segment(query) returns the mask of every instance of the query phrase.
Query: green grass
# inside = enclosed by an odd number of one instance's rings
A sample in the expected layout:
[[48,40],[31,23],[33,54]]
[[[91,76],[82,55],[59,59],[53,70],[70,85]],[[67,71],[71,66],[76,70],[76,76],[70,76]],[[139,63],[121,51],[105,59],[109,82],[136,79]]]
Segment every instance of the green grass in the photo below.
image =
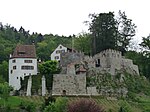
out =
[[4,105],[4,102],[6,106],[17,107],[19,104],[20,106],[21,100],[19,97],[15,96],[11,96],[7,98],[9,99],[6,101],[3,100],[5,99],[0,99],[0,105]]
[[15,109],[19,110],[20,108],[21,103],[23,103],[23,105],[27,105],[34,104],[36,108],[39,108],[42,104],[43,102],[44,104],[44,98],[40,96],[34,96],[30,97],[24,96],[10,96],[7,101],[4,101],[4,99],[0,99],[0,107],[5,107],[3,108],[8,107],[12,108],[10,109]]
[[[11,96],[11,98],[10,96],[6,102],[5,101],[6,106],[9,106],[14,109],[19,108],[19,107],[22,101],[23,102],[30,103],[34,103],[36,107],[37,107],[41,106],[44,102],[44,97],[40,96],[34,96],[30,97],[24,96]],[[124,101],[123,100],[111,99],[109,99],[101,97],[67,97],[69,98],[69,102],[74,101],[72,100],[77,100],[82,98],[86,98],[90,100],[94,100],[95,101],[104,108],[106,112],[109,112],[107,111],[111,110],[111,112],[118,112],[119,108],[120,108],[119,103],[120,101]],[[140,101],[138,102],[128,101],[126,102],[130,105],[133,112],[148,112],[149,110],[150,108],[150,98],[146,96],[140,96],[138,100]],[[0,105],[3,105],[4,104],[4,100],[2,99],[0,99]],[[148,110],[148,111],[142,111],[144,110]]]

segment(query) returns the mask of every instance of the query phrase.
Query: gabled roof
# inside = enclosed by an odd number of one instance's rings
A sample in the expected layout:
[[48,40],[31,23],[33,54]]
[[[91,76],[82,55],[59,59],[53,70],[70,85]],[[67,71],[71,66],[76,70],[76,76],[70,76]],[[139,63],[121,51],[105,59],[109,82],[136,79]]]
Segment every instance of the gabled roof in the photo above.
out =
[[15,49],[11,58],[36,58],[36,54],[35,45],[17,45],[17,47]]

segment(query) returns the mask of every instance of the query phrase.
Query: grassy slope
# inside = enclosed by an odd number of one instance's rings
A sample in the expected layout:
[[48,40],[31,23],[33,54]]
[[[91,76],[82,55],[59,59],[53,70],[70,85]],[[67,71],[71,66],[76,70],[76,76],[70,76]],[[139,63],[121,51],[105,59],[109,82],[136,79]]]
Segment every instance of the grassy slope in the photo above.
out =
[[[38,96],[27,97],[27,96],[20,97],[16,96],[11,96],[6,103],[6,105],[8,105],[13,108],[19,108],[20,103],[23,102],[31,102],[35,104],[37,105],[35,106],[40,106],[43,102],[44,104],[44,97]],[[119,107],[119,102],[122,100],[113,100],[112,98],[112,100],[100,97],[93,97],[91,98],[85,97],[91,100],[94,100],[103,107],[106,111],[107,112],[111,109],[111,112],[116,112],[118,111],[120,106]],[[143,108],[149,108],[150,106],[150,98],[148,97],[149,98],[145,97],[139,97],[139,102],[128,102],[128,103],[130,106],[133,112],[141,112],[145,109]],[[80,99],[82,97],[69,97],[69,101],[76,100]],[[1,98],[0,103],[0,105],[3,105],[3,101]]]

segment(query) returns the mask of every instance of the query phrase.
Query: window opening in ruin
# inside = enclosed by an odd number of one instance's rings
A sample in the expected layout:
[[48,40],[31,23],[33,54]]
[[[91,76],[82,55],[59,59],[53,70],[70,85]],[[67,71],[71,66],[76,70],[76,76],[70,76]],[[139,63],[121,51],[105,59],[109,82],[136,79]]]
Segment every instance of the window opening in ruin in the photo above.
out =
[[96,62],[96,67],[100,67],[100,59],[97,59]]

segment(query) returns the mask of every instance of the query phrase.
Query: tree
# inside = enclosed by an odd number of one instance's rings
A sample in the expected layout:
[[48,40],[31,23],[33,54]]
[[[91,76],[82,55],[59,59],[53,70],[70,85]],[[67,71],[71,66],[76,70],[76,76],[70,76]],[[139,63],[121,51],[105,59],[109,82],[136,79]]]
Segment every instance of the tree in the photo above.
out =
[[114,18],[114,14],[111,12],[107,13],[93,14],[91,14],[90,17],[92,20],[91,24],[90,22],[89,25],[89,29],[92,35],[92,42],[93,48],[92,46],[93,55],[97,53],[102,51],[103,50],[111,48],[109,49],[115,49],[116,43],[117,29],[116,24],[116,20]]
[[142,41],[140,45],[141,46],[144,48],[142,52],[143,56],[144,57],[143,62],[145,62],[143,66],[144,70],[144,75],[148,78],[150,79],[150,35],[146,37],[144,37],[143,36]]
[[0,74],[3,78],[4,80],[8,82],[8,62],[7,61],[3,61],[1,65],[0,63]]
[[140,45],[141,46],[144,48],[146,49],[144,50],[150,50],[150,35],[146,37],[142,37],[142,41]]
[[44,109],[44,112],[66,112],[67,102],[68,104],[68,99],[64,97],[60,97],[56,99],[56,102],[50,102],[48,106]]
[[91,54],[91,48],[92,46],[91,45],[92,41],[91,43],[91,38],[90,34],[84,33],[80,34],[78,34],[80,35],[75,38],[74,39],[74,46],[76,50],[81,51],[88,55]]
[[3,82],[5,83],[0,83],[0,96],[3,100],[4,98],[4,108],[5,106],[5,100],[6,102],[9,96],[9,93],[11,89],[8,84],[7,82]]
[[106,13],[94,14],[90,14],[90,17],[92,21],[89,24],[89,29],[92,35],[92,42],[93,48],[92,46],[93,55],[103,50],[108,49],[114,49],[122,51],[123,55],[127,50],[127,48],[129,44],[132,37],[135,36],[135,29],[136,27],[134,23],[132,23],[132,20],[127,18],[127,17],[124,12],[119,11],[119,15],[118,19],[115,19],[115,16],[113,12]]
[[123,55],[127,50],[127,48],[129,44],[131,39],[132,39],[133,36],[135,36],[136,30],[135,32],[136,27],[134,23],[132,23],[132,20],[127,18],[126,14],[124,13],[126,12],[123,12],[119,11],[119,16],[117,20],[118,34],[117,38],[117,42],[118,50],[122,51]]
[[39,63],[39,68],[40,74],[45,75],[47,81],[46,82],[47,87],[48,87],[50,90],[52,86],[53,76],[54,73],[59,73],[58,62],[56,61],[50,60],[52,61],[47,61],[40,64]]

